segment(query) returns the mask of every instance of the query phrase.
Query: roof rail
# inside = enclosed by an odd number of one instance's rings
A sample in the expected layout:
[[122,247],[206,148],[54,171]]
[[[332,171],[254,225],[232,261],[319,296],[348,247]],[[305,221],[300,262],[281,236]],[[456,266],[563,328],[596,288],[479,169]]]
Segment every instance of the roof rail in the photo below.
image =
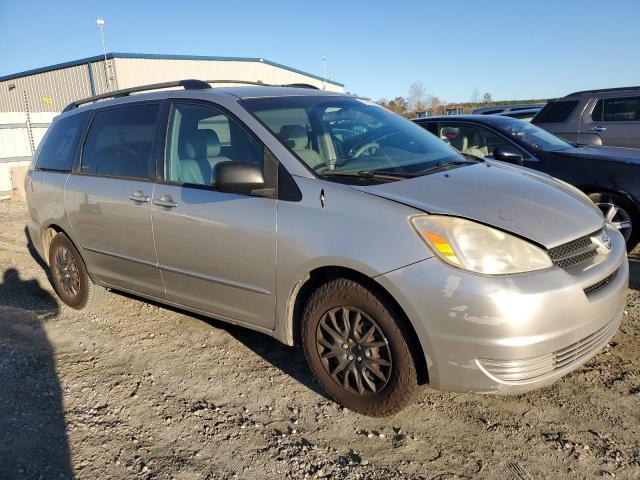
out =
[[319,89],[313,85],[302,83],[285,84],[281,85],[268,84],[258,81],[236,80],[209,80],[205,81],[194,79],[186,79],[188,80],[175,81],[152,84],[124,89],[97,95],[78,100],[71,103],[62,111],[65,112],[75,109],[81,105],[109,98],[117,98],[127,96],[133,93],[156,90],[174,87],[182,87],[186,90],[199,90],[210,89],[212,84],[234,84],[263,86],[300,88]]
[[122,97],[130,95],[132,93],[155,90],[174,87],[182,87],[186,90],[196,90],[209,89],[212,87],[206,82],[195,79],[186,79],[188,80],[175,81],[152,84],[124,89],[97,95],[78,100],[71,103],[62,111],[65,112],[72,110],[84,104],[104,99]]
[[629,87],[620,87],[616,88],[596,89],[588,90],[573,92],[565,96],[571,96],[589,93],[601,93],[621,91],[640,91],[640,86],[633,86]]
[[207,80],[206,83],[213,84],[236,84],[251,85],[271,87],[283,87],[298,88],[317,89],[319,88],[310,84],[303,83],[281,84],[267,84],[260,81],[233,80]]

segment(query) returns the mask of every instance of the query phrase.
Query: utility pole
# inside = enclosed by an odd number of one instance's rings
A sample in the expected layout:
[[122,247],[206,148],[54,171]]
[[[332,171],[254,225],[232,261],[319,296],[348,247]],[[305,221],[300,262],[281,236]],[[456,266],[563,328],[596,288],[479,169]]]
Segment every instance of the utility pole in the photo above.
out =
[[104,59],[104,67],[106,86],[107,91],[110,91],[110,83],[108,63],[107,59],[105,43],[103,29],[105,22],[102,17],[98,17],[96,21],[99,28],[101,38],[103,55]]

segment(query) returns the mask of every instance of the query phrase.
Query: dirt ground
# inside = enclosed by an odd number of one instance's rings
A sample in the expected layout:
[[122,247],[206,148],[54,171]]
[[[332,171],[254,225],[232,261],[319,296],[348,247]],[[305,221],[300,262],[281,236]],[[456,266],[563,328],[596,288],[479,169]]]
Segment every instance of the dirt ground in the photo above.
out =
[[496,478],[525,480],[548,478],[640,478],[640,250],[630,257],[632,275],[623,325],[611,343],[589,363],[548,388],[513,398],[439,392],[423,387],[415,403],[393,418],[368,419],[336,406],[315,384],[299,350],[284,346],[269,337],[113,292],[106,303],[89,313],[72,310],[58,302],[41,263],[31,254],[25,232],[25,205],[0,201],[0,474],[0,478],[129,478],[224,479],[319,478],[348,479],[429,478]]

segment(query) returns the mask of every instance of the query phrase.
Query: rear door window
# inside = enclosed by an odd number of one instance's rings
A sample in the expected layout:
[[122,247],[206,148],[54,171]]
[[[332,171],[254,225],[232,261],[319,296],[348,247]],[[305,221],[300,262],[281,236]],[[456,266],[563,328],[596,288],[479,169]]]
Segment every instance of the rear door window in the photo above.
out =
[[86,122],[88,116],[87,112],[83,112],[60,119],[51,126],[51,130],[48,134],[38,155],[36,163],[36,168],[42,170],[68,172],[72,169],[75,157],[78,147]]
[[571,100],[569,101],[561,101],[551,102],[544,106],[538,114],[533,118],[533,123],[541,124],[552,123],[564,123],[575,109],[579,102],[576,100]]
[[152,170],[153,158],[153,143],[159,104],[141,104],[114,108],[99,111],[95,114],[87,135],[83,149],[80,172],[86,174],[101,175],[114,177],[137,178],[150,178]]
[[591,114],[593,122],[613,122],[640,121],[640,95],[633,97],[617,98],[603,99],[599,99]]

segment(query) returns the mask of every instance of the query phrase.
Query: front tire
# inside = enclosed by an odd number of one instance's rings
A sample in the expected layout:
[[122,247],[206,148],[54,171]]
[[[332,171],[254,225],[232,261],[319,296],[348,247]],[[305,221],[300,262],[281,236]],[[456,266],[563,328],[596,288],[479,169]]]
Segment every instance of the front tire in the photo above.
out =
[[640,239],[640,217],[636,208],[630,201],[621,195],[610,193],[593,193],[588,196],[600,209],[608,222],[618,229],[625,239],[627,247],[627,251],[631,252],[635,247]]
[[60,299],[67,305],[78,310],[91,307],[100,302],[106,293],[106,289],[93,284],[87,272],[86,267],[78,251],[68,237],[63,233],[59,233],[51,240],[49,251],[49,265],[53,286]]
[[401,329],[401,320],[393,310],[378,299],[373,292],[353,280],[341,278],[331,281],[319,287],[311,296],[304,311],[302,323],[302,342],[305,356],[315,377],[332,399],[353,411],[370,416],[378,417],[394,414],[406,406],[412,399],[418,383],[415,363],[409,339]]

